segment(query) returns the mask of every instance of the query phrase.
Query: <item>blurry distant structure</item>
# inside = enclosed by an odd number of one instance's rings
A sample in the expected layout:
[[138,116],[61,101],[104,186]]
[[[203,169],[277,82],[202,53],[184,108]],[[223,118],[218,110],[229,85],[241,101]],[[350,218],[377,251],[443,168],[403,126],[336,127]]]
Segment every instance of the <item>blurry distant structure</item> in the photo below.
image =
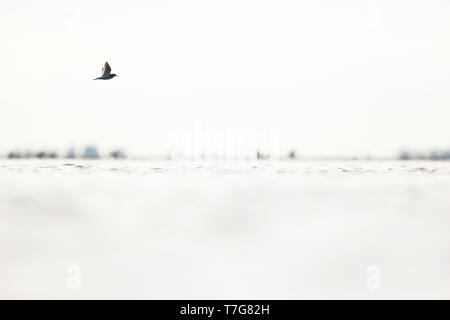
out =
[[34,156],[40,159],[53,159],[57,158],[57,153],[53,152],[49,152],[41,151]]
[[295,160],[297,157],[296,152],[297,151],[293,150],[289,152],[288,157],[290,160]]
[[258,149],[256,155],[258,160],[265,160],[270,158],[271,157],[267,154],[265,154],[261,153]]
[[8,158],[11,159],[17,159],[21,158],[21,155],[19,151],[12,151],[8,153]]
[[403,151],[400,153],[399,158],[401,160],[450,160],[450,150],[435,150],[428,153]]
[[[7,159],[28,159],[32,158],[43,159],[55,159],[59,158],[58,153],[51,151],[41,150],[35,151],[31,151],[27,149],[26,151],[21,151],[19,149],[13,150],[6,154]],[[74,148],[68,149],[66,153],[60,158],[71,159],[77,159],[81,158],[88,159],[100,159],[101,156],[98,150],[95,146],[86,146],[83,150],[79,152]],[[114,149],[107,155],[114,159],[126,159],[127,157],[124,151],[118,149]],[[169,158],[165,157],[166,161]]]
[[87,146],[84,151],[83,158],[90,159],[97,159],[99,158],[99,154],[97,148],[92,146]]
[[50,152],[40,151],[36,153],[32,153],[31,151],[27,150],[26,152],[22,153],[19,151],[13,151],[9,152],[8,157],[10,159],[20,159],[24,158],[27,159],[34,157],[34,158],[43,159],[56,159],[58,156],[56,152]]
[[411,155],[410,153],[406,151],[402,151],[399,156],[399,159],[402,160],[409,160],[411,159]]
[[[55,159],[59,158],[58,153],[53,151],[41,150],[35,151],[31,151],[27,148],[24,152],[19,149],[15,149],[6,154],[7,159],[28,159],[32,158],[43,159]],[[74,148],[70,148],[61,158],[70,159],[77,159],[81,158],[88,159],[101,159],[101,156],[96,146],[89,145],[84,148],[84,150],[78,151]],[[127,157],[126,153],[119,149],[114,149],[106,155],[114,159],[126,159]],[[166,160],[171,158],[163,157]]]
[[447,150],[443,151],[432,151],[430,155],[430,158],[433,160],[449,160],[450,158],[450,150]]
[[76,154],[74,149],[72,148],[70,148],[67,153],[66,158],[69,159],[74,159],[76,158]]
[[23,153],[22,157],[25,158],[31,158],[33,157],[33,153],[29,150],[27,150]]
[[126,158],[125,153],[123,151],[119,150],[115,150],[110,153],[110,156],[115,159],[122,159]]

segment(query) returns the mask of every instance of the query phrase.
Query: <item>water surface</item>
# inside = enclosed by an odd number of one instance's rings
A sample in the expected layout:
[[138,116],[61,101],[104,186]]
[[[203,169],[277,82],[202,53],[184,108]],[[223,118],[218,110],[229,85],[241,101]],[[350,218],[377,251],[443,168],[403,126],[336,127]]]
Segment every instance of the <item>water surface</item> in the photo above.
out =
[[[47,161],[27,160],[1,160],[0,165],[0,298],[151,298],[222,299],[379,298],[450,298],[450,163],[425,161],[368,161],[192,162],[108,161],[58,160]],[[76,288],[69,286],[72,265],[80,271],[80,285]],[[377,271],[378,286],[373,287],[373,270]]]

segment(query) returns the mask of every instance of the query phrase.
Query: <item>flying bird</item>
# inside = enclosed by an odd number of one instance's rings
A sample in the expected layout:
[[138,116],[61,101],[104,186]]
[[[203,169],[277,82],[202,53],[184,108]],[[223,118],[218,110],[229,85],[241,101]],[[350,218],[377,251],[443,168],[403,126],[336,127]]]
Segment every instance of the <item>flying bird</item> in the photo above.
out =
[[94,79],[92,80],[108,80],[113,78],[117,76],[116,74],[112,73],[111,72],[111,68],[108,62],[105,62],[104,66],[102,69],[102,76]]

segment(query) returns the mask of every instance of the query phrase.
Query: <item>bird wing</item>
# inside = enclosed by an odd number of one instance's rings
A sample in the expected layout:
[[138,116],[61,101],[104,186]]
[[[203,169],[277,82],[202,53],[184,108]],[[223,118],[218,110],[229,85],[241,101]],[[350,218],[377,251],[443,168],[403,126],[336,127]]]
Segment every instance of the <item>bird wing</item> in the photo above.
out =
[[102,74],[103,78],[105,76],[109,76],[111,71],[111,68],[108,63],[109,62],[105,62],[104,67],[102,69]]

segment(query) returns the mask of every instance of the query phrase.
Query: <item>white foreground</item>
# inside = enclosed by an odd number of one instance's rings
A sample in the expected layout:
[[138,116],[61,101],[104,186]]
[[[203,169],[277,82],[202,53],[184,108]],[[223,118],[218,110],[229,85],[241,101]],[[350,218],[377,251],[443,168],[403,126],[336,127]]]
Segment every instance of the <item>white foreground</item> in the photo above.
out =
[[63,298],[242,299],[366,298],[450,298],[450,162],[303,162],[299,161],[236,163],[108,161],[17,161],[1,160],[0,165],[0,298]]

